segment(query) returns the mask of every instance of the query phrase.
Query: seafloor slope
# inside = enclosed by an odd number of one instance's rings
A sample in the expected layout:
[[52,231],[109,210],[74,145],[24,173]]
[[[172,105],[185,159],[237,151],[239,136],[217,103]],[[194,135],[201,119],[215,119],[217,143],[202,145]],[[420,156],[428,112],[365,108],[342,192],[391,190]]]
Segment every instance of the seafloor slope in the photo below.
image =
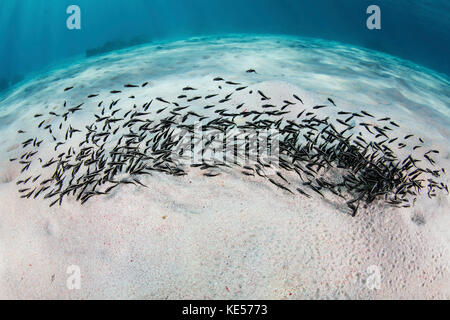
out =
[[[278,105],[294,94],[302,99],[302,106],[288,106],[289,113],[283,118],[293,120],[301,110],[325,104],[329,107],[317,109],[322,117],[332,117],[339,111],[360,113],[362,109],[379,119],[388,117],[401,127],[395,129],[395,136],[401,138],[413,134],[414,144],[396,151],[400,158],[428,150],[439,150],[439,156],[434,158],[436,168],[449,170],[449,83],[447,78],[431,71],[389,56],[331,42],[283,37],[230,37],[200,39],[134,48],[89,59],[59,68],[28,81],[2,97],[0,104],[0,135],[2,151],[0,157],[0,298],[288,298],[450,298],[449,195],[443,190],[430,200],[425,189],[407,208],[396,208],[380,200],[360,207],[356,217],[351,217],[346,206],[333,195],[307,197],[282,191],[259,176],[243,176],[240,170],[229,170],[216,177],[205,177],[198,169],[191,169],[185,177],[155,173],[140,180],[147,188],[137,185],[120,185],[106,196],[94,197],[82,205],[71,197],[50,208],[47,199],[22,199],[16,184],[28,175],[35,177],[48,173],[40,166],[33,165],[23,173],[18,161],[9,161],[22,155],[24,139],[38,137],[34,144],[42,139],[38,156],[49,162],[64,150],[55,151],[55,140],[62,140],[55,129],[61,122],[56,116],[83,103],[82,109],[70,113],[70,126],[83,129],[97,119],[100,100],[107,105],[120,98],[116,106],[124,113],[159,97],[173,102],[189,87],[197,88],[200,96],[231,92],[228,86],[212,81],[217,76],[248,87],[232,95],[230,104],[246,103],[245,111],[257,109],[261,96],[247,94],[260,91],[271,96],[271,103]],[[80,291],[66,288],[67,269],[71,264],[81,267],[82,285]],[[216,109],[203,110],[205,101],[191,100],[188,110],[211,116]],[[76,148],[82,140],[75,138],[62,148]],[[380,283],[373,282],[373,270],[380,270]],[[42,128],[52,125],[53,131],[42,134]],[[139,88],[124,88],[124,84],[139,84]],[[167,111],[152,114],[156,121]],[[449,179],[443,174],[440,181],[446,185]],[[247,120],[237,116],[234,120],[241,124]],[[113,135],[123,134],[122,128]]]

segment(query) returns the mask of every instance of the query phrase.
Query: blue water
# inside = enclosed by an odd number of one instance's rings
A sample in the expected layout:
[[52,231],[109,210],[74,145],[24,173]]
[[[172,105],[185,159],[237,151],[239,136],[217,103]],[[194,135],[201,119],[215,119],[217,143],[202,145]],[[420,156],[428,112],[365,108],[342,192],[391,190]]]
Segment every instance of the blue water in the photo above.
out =
[[[228,0],[224,1],[206,0],[0,0],[0,89],[4,89],[35,72],[39,72],[64,60],[85,55],[86,50],[99,47],[109,41],[121,40],[126,41],[139,37],[152,41],[179,39],[200,35],[239,33],[284,34],[314,37],[339,41],[385,52],[403,58],[450,76],[450,18],[450,0],[383,0]],[[381,7],[382,30],[367,30],[366,25],[366,7],[375,3]],[[76,3],[81,9],[81,30],[68,30],[66,26],[66,7]]]

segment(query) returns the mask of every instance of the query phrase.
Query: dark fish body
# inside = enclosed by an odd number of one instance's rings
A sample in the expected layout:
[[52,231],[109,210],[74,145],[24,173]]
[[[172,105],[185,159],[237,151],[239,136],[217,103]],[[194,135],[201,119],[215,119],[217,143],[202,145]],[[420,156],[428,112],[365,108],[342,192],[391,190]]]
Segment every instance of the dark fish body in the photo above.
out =
[[294,94],[293,97],[299,101],[303,104],[303,103],[302,99],[297,96],[298,95]]
[[262,91],[258,90],[258,92],[264,101],[265,100],[269,100],[271,99],[267,97]]
[[157,100],[164,103],[169,104],[171,103],[167,101],[160,97],[157,97],[156,100]]

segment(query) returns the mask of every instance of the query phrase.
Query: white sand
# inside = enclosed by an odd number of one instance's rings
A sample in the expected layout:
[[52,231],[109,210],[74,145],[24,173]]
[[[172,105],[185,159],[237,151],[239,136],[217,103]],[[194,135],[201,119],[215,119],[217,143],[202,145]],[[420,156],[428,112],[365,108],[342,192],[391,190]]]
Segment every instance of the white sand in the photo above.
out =
[[[423,194],[412,208],[396,209],[380,202],[371,205],[353,218],[347,214],[344,206],[332,198],[325,201],[317,197],[310,199],[281,192],[263,179],[247,177],[233,172],[214,178],[203,177],[196,169],[183,178],[156,174],[145,179],[148,189],[122,185],[111,196],[94,198],[83,206],[73,200],[65,201],[62,207],[48,207],[46,200],[20,200],[16,185],[21,167],[7,160],[22,154],[21,143],[25,136],[15,133],[23,128],[29,136],[38,135],[33,114],[53,111],[60,114],[65,99],[71,107],[85,101],[84,110],[70,119],[74,128],[89,124],[100,100],[107,102],[119,98],[109,93],[112,89],[123,90],[119,104],[123,108],[140,105],[157,96],[173,101],[186,85],[202,89],[200,95],[216,92],[218,87],[210,79],[218,76],[269,92],[274,101],[281,101],[295,93],[302,97],[306,106],[324,103],[329,96],[345,111],[358,111],[363,109],[380,117],[388,115],[401,125],[399,136],[414,133],[424,138],[427,147],[441,150],[438,166],[449,170],[449,83],[447,79],[431,71],[388,56],[334,43],[282,37],[232,37],[223,39],[209,38],[126,50],[56,69],[24,84],[0,101],[0,298],[83,299],[107,298],[172,299],[341,299],[450,298],[450,232],[449,197],[445,192],[431,201]],[[68,290],[66,268],[76,264],[81,268],[81,290]],[[370,289],[368,269],[371,265],[381,268],[381,280],[379,289]],[[257,109],[256,101],[245,93],[233,95],[232,103],[243,101]],[[45,140],[40,153],[48,161],[54,154],[52,141]],[[144,89],[122,89],[125,83],[140,84],[150,80],[150,85]],[[85,96],[99,92],[102,96],[88,101]],[[31,167],[29,174],[37,175],[40,169]],[[137,95],[134,103],[125,98],[132,94]],[[253,67],[259,74],[244,73]],[[68,92],[62,90],[73,85],[74,89]],[[205,105],[193,103],[192,109]]]

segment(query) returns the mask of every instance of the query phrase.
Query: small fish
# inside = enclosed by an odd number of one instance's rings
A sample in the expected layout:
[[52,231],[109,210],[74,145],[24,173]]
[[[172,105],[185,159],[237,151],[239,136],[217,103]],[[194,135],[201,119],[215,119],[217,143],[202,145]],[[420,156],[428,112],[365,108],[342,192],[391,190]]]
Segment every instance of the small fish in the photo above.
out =
[[396,141],[398,138],[397,137],[390,140],[389,141],[388,143],[390,144]]
[[293,192],[291,190],[284,186],[280,184],[273,180],[274,179],[269,178],[269,181],[273,184],[279,188],[289,192],[289,193],[293,194]]
[[158,97],[155,99],[157,100],[164,103],[170,104],[171,103],[167,101],[162,98]]
[[319,189],[312,185],[308,186],[314,191],[319,194],[324,198],[326,197],[321,193]]
[[293,97],[299,101],[303,104],[304,104],[301,98],[300,98],[295,94],[293,94]]
[[363,110],[361,110],[361,113],[367,116],[374,118],[374,116],[367,112]]
[[392,121],[389,123],[396,127],[400,127],[398,124],[393,121]]
[[269,100],[271,99],[267,97],[262,91],[258,90],[258,93],[262,96],[262,100]]
[[289,183],[288,180],[285,179],[280,172],[277,171],[276,174],[283,180],[287,183]]
[[215,177],[221,175],[221,173],[204,173],[203,175],[207,177]]
[[303,189],[297,188],[297,190],[300,194],[304,195],[309,198],[311,198],[311,196],[302,190]]

